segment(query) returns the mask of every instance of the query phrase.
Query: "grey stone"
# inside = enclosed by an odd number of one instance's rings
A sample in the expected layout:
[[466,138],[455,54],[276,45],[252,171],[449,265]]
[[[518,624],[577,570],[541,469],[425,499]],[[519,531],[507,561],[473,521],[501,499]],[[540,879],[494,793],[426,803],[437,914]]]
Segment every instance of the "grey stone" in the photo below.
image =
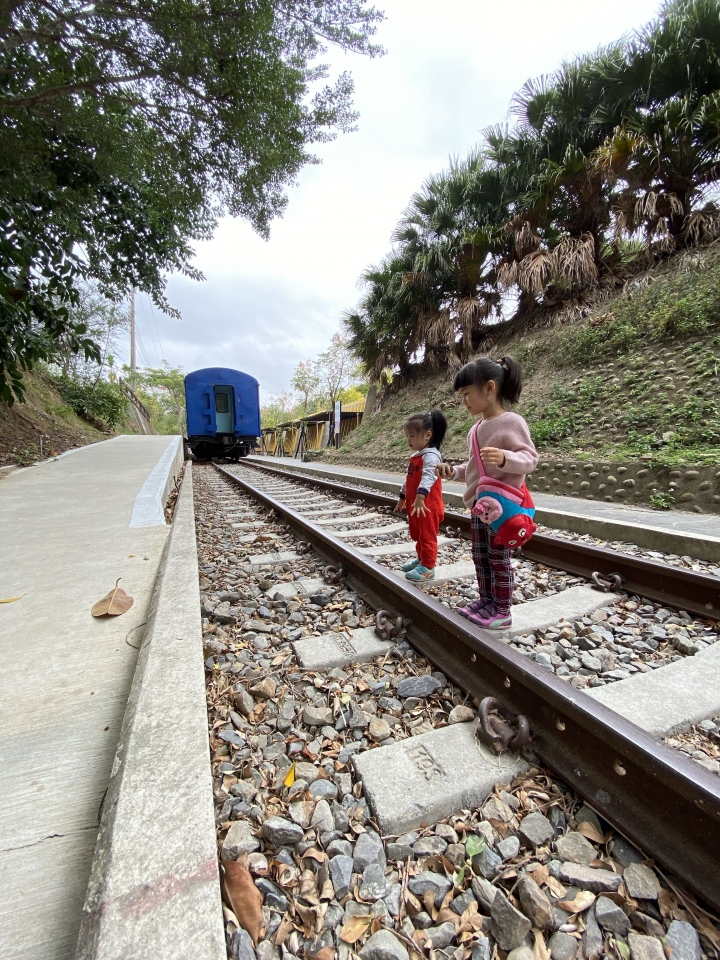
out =
[[632,863],[625,869],[623,878],[629,895],[635,899],[656,900],[660,892],[660,885],[653,871],[646,864]]
[[313,764],[301,761],[297,761],[295,764],[295,776],[296,780],[304,780],[308,784],[312,784],[318,779],[319,775],[317,767]]
[[288,900],[282,889],[267,878],[261,877],[255,880],[255,884],[264,897],[264,905],[283,914],[288,908]]
[[283,818],[275,816],[270,818],[263,823],[262,828],[264,837],[270,842],[277,846],[292,846],[302,839],[304,832],[302,828],[296,824]]
[[248,716],[256,706],[253,698],[244,687],[238,685],[234,690],[233,699],[234,704],[237,711],[244,716]]
[[412,922],[417,929],[427,929],[433,925],[432,917],[425,911],[421,911],[413,917]]
[[338,795],[338,786],[330,780],[326,779],[318,779],[309,785],[309,791],[312,797],[316,799],[337,799]]
[[477,871],[485,878],[489,880],[493,878],[502,864],[502,859],[487,846],[483,851],[472,858],[472,863],[473,869]]
[[473,708],[463,705],[456,705],[450,712],[448,716],[448,721],[450,724],[462,722],[468,722],[474,720],[475,716],[475,712]]
[[391,917],[397,917],[400,911],[401,903],[402,885],[398,883],[389,884],[388,891],[384,898],[384,903]]
[[445,896],[452,887],[452,881],[443,875],[433,873],[429,871],[424,871],[410,878],[408,882],[408,886],[412,893],[422,899],[423,895],[428,891],[433,891],[434,895],[435,904],[438,908]]
[[256,950],[257,960],[280,960],[280,951],[270,940],[266,939],[258,943]]
[[317,828],[321,835],[333,833],[335,827],[334,820],[329,803],[322,798],[316,805],[311,821],[311,826]]
[[571,960],[575,957],[579,943],[578,941],[567,933],[558,931],[551,936],[548,945],[551,955],[552,960]]
[[666,960],[661,941],[653,937],[647,936],[631,931],[628,936],[628,940],[631,956],[631,960]]
[[522,821],[520,825],[519,832],[520,838],[529,846],[533,848],[539,847],[546,843],[554,837],[554,830],[552,825],[546,816],[539,812],[535,812],[526,816]]
[[632,925],[638,931],[661,939],[665,939],[665,930],[662,924],[654,918],[643,912],[637,910],[632,913]]
[[335,729],[339,731],[346,729],[350,729],[354,730],[365,729],[369,724],[370,718],[359,708],[355,702],[351,701],[349,705],[343,709],[336,722]]
[[503,892],[499,891],[493,901],[491,909],[491,931],[500,949],[509,951],[521,945],[525,937],[530,931],[532,924],[523,914],[512,905]]
[[576,813],[575,818],[577,823],[588,822],[592,824],[601,835],[605,832],[604,831],[596,812],[586,804],[582,804]]
[[433,855],[442,855],[446,851],[448,844],[442,837],[430,835],[417,841],[413,846],[413,851],[416,857],[423,857]]
[[409,955],[407,950],[398,938],[388,930],[380,930],[371,936],[359,952],[360,957],[364,960],[409,960]]
[[343,922],[344,912],[343,907],[335,901],[331,901],[328,905],[322,925],[324,929],[328,929],[333,931],[341,926]]
[[592,655],[590,652],[584,651],[580,657],[581,664],[585,669],[596,673],[602,670],[602,661],[597,657]]
[[397,689],[398,695],[402,698],[415,697],[424,698],[432,694],[444,686],[438,679],[430,675],[405,678],[399,682]]
[[450,908],[456,913],[461,916],[468,907],[477,902],[472,889],[468,889],[458,896],[453,899],[450,904]]
[[593,907],[591,907],[584,915],[585,929],[582,940],[585,955],[589,960],[593,960],[603,954],[604,942],[603,934],[597,922]]
[[240,928],[235,931],[231,942],[230,953],[232,960],[256,960],[256,955],[252,940],[248,932]]
[[595,848],[582,834],[572,831],[557,839],[555,844],[558,855],[564,861],[587,865],[591,863],[597,856],[597,852]]
[[359,892],[363,901],[376,901],[385,897],[389,891],[387,881],[384,875],[383,867],[376,863],[370,863],[364,870]]
[[550,902],[538,885],[529,875],[523,875],[520,879],[516,888],[523,911],[528,918],[532,921],[533,925],[542,929],[550,929],[553,924],[553,917]]
[[622,937],[626,937],[631,925],[628,917],[621,907],[616,904],[611,900],[605,897],[599,897],[595,904],[595,915],[596,919],[602,928]]
[[232,823],[222,844],[222,858],[235,860],[243,854],[257,851],[260,847],[260,841],[253,834],[251,825],[247,821],[237,820]]
[[612,858],[618,861],[623,867],[627,867],[632,863],[641,863],[645,858],[640,851],[621,836],[617,835],[614,839],[611,854]]
[[510,951],[507,955],[507,960],[535,960],[533,950],[526,946],[519,946]]
[[392,860],[403,861],[413,859],[414,855],[413,848],[408,844],[397,842],[389,842],[386,849],[388,859]]
[[426,933],[430,938],[432,942],[432,950],[441,950],[450,945],[455,937],[455,925],[449,921],[436,926],[427,927]]
[[317,707],[309,705],[304,708],[302,718],[304,723],[310,726],[323,726],[327,724],[332,725],[333,721],[332,709],[325,707]]
[[518,838],[514,836],[508,836],[497,844],[496,847],[497,853],[505,860],[511,859],[519,854],[520,844]]
[[492,904],[499,889],[492,885],[489,881],[482,877],[473,877],[471,884],[472,891],[482,911],[489,915],[491,910]]
[[336,899],[341,900],[349,893],[353,870],[353,861],[349,856],[339,855],[332,858],[329,862],[329,871],[330,879],[333,885]]
[[672,960],[701,960],[702,954],[698,933],[689,922],[673,920],[670,924],[665,939],[667,946],[672,948]]
[[385,740],[392,735],[392,729],[387,721],[383,719],[374,718],[370,721],[368,731],[370,736],[374,739],[380,742]]
[[559,873],[559,880],[571,884],[581,889],[597,893],[617,891],[624,878],[608,870],[595,868],[579,864],[569,863],[563,863]]
[[353,854],[354,865],[356,872],[363,873],[366,867],[371,864],[377,864],[384,870],[386,866],[386,859],[382,841],[378,835],[372,831],[367,831],[359,836],[356,842]]
[[488,937],[480,935],[475,944],[472,951],[471,960],[491,960],[492,954],[492,944]]
[[352,857],[352,844],[348,841],[344,839],[335,839],[326,847],[326,852],[331,859],[340,855],[348,857]]

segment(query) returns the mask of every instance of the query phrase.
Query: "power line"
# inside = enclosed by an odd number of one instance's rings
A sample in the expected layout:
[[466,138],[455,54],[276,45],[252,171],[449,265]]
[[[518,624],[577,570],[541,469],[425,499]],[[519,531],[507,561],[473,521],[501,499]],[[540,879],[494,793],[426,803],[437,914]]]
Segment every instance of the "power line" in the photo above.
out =
[[140,302],[143,315],[147,328],[150,338],[151,345],[153,349],[156,354],[159,365],[161,362],[160,354],[156,348],[151,325],[147,317],[144,301],[142,299]]

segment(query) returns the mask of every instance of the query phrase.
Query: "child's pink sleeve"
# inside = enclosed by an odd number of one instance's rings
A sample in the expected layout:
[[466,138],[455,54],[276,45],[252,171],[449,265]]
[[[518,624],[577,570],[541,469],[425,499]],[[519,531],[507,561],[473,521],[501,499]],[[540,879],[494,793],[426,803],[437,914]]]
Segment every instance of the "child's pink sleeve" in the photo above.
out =
[[466,471],[468,466],[468,462],[464,463],[456,466],[455,465],[452,480],[465,481],[466,475]]
[[513,451],[504,450],[505,462],[500,470],[509,473],[526,475],[533,472],[537,465],[539,457],[534,444],[531,438],[528,426],[522,418],[518,417],[512,431]]

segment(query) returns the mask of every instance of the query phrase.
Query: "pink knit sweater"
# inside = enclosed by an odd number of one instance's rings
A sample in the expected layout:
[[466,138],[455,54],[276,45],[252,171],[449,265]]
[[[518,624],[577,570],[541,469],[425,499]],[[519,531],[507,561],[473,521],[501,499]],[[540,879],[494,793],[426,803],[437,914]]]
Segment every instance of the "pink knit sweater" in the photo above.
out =
[[462,497],[466,506],[472,507],[476,497],[476,490],[481,477],[472,452],[472,431],[477,430],[478,448],[494,447],[503,451],[505,455],[505,463],[502,467],[484,464],[484,470],[487,475],[518,488],[522,486],[526,475],[535,469],[539,458],[529,432],[526,421],[519,415],[513,412],[508,411],[488,420],[481,420],[472,426],[467,439],[470,456],[467,462],[454,468],[453,479],[465,481],[467,488]]

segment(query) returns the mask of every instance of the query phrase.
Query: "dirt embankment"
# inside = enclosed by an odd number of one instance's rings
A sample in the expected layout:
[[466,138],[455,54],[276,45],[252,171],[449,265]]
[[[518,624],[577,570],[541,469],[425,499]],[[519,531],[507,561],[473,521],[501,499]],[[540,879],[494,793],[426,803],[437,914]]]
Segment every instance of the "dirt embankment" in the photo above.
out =
[[26,378],[26,394],[24,403],[15,403],[12,408],[0,402],[0,466],[25,466],[73,448],[108,439],[108,435],[86,423],[64,402],[52,385],[50,378],[40,370]]

